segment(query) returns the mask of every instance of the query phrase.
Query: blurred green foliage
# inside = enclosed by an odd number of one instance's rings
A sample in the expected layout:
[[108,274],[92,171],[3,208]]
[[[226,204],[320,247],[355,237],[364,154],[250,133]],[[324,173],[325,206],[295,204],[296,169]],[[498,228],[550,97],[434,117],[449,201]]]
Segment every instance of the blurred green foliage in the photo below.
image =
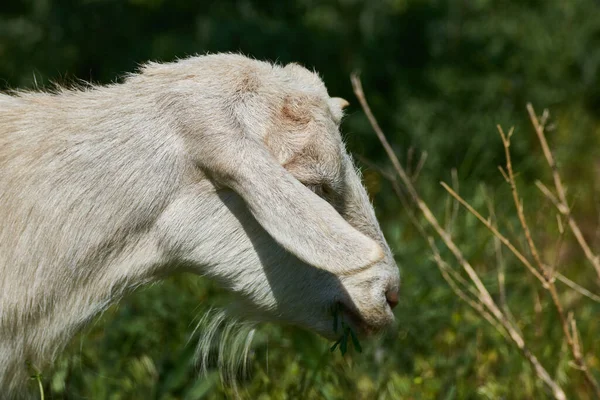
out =
[[[353,103],[343,127],[351,151],[386,169],[384,154],[353,97],[348,75],[358,69],[373,110],[404,163],[414,167],[421,152],[429,154],[418,182],[418,188],[442,221],[451,209],[438,180],[449,181],[451,168],[457,168],[461,193],[487,216],[483,185],[494,200],[501,229],[524,248],[508,189],[496,167],[503,162],[503,151],[494,125],[516,126],[512,149],[528,216],[545,257],[552,259],[558,251],[553,240],[558,233],[553,207],[540,197],[532,183],[534,178],[549,179],[524,107],[529,100],[539,109],[550,108],[554,128],[548,136],[569,185],[569,196],[587,239],[598,249],[600,133],[600,4],[594,0],[370,0],[236,0],[4,0],[0,5],[0,89],[44,87],[51,82],[63,84],[79,79],[100,83],[115,81],[147,60],[169,60],[197,53],[231,51],[285,63],[293,60],[320,71],[332,95],[343,96]],[[364,353],[343,356],[329,352],[330,343],[297,329],[267,325],[259,328],[250,357],[252,375],[238,382],[240,396],[255,399],[544,398],[549,395],[517,350],[453,294],[431,260],[427,245],[413,228],[389,185],[376,169],[365,168],[365,176],[385,232],[401,267],[403,286],[396,327],[370,343],[363,342]],[[142,289],[107,311],[77,338],[43,380],[50,398],[135,399],[219,399],[234,396],[233,388],[221,382],[216,371],[199,378],[194,360],[193,328],[207,306],[228,300],[226,294],[201,278],[185,275]],[[507,300],[530,347],[572,398],[589,396],[580,374],[570,366],[557,316],[542,288],[534,289],[523,268],[507,256]],[[460,211],[451,232],[494,296],[499,296],[492,238],[473,217]],[[561,287],[567,311],[575,311],[591,371],[600,379],[600,306]],[[561,272],[598,293],[598,286],[592,271],[567,235],[561,251]]]

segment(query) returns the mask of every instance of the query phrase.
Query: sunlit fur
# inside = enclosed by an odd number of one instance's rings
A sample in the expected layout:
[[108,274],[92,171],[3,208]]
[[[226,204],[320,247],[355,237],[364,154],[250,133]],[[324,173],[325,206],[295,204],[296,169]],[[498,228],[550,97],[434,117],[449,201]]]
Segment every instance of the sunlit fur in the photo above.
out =
[[221,380],[228,385],[237,393],[237,385],[239,378],[248,378],[248,363],[250,349],[255,332],[255,324],[248,321],[242,321],[227,314],[225,310],[211,310],[204,314],[197,324],[191,339],[198,332],[199,338],[195,354],[195,360],[202,374],[207,375],[210,369],[215,369],[219,372]]
[[295,324],[333,339],[331,309],[341,302],[359,332],[377,331],[394,320],[384,294],[399,286],[398,270],[376,220],[371,203],[341,139],[338,129],[344,102],[330,97],[319,76],[296,64],[280,66],[232,54],[194,57],[167,64],[148,64],[119,84],[58,91],[0,93],[0,391],[10,397],[26,396],[27,362],[41,369],[47,366],[76,332],[93,317],[134,288],[184,270],[209,277],[237,295],[244,319]]

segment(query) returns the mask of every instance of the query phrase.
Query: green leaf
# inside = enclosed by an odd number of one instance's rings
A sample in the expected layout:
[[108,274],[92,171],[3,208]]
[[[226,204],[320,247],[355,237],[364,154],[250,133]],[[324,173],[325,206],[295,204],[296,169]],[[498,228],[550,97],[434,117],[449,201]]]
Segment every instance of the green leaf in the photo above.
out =
[[347,347],[348,337],[347,330],[342,337],[341,340],[340,348],[342,355],[346,355],[345,354],[347,351]]
[[349,330],[354,347],[359,353],[362,353],[362,348],[357,337],[352,329],[349,329]]
[[330,349],[331,352],[334,352],[339,344],[341,343],[342,339],[341,337],[340,339],[338,339]]

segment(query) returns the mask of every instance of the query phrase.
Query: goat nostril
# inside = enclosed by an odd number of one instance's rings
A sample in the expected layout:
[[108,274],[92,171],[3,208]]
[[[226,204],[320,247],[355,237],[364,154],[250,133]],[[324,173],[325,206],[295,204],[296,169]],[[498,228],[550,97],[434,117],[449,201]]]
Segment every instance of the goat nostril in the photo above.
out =
[[390,289],[386,294],[386,298],[387,302],[391,309],[394,309],[397,305],[399,301],[398,298],[398,290],[396,289]]

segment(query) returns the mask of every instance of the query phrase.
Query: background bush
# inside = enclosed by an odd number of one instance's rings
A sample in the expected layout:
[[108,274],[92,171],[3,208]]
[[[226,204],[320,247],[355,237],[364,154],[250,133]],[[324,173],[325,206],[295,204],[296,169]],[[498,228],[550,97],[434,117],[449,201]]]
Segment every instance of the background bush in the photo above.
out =
[[[503,150],[494,125],[516,126],[512,150],[522,192],[534,233],[549,258],[559,251],[547,237],[557,232],[553,206],[540,197],[532,182],[549,176],[525,109],[526,102],[551,110],[553,129],[548,135],[569,186],[569,199],[592,247],[598,249],[600,145],[598,110],[600,103],[600,5],[595,0],[437,0],[264,0],[258,1],[126,0],[4,0],[0,6],[0,89],[41,87],[81,79],[98,83],[110,83],[147,60],[169,60],[197,53],[232,51],[283,63],[295,61],[320,71],[332,95],[346,97],[352,104],[342,128],[352,151],[386,170],[387,161],[353,95],[348,74],[359,69],[372,108],[403,162],[413,167],[422,151],[429,155],[418,181],[419,189],[441,220],[448,214],[448,198],[438,182],[449,179],[455,167],[462,194],[480,210],[487,210],[482,184],[493,198],[501,227],[509,236],[519,229],[507,186],[496,167],[503,162]],[[390,186],[376,169],[364,166],[365,178],[387,237],[394,250],[403,278],[401,302],[396,311],[398,326],[365,346],[365,353],[344,358],[328,353],[329,342],[292,328],[268,326],[259,328],[251,355],[252,377],[239,383],[242,395],[255,399],[316,398],[336,399],[413,398],[544,398],[549,394],[514,347],[452,293],[431,259],[429,248],[411,225]],[[215,372],[198,379],[193,357],[195,341],[185,344],[205,307],[227,300],[226,294],[198,277],[183,275],[140,290],[106,312],[72,343],[53,371],[43,375],[47,394],[53,398],[129,399],[134,398],[221,398],[231,396],[231,388],[222,386]],[[558,319],[544,293],[532,285],[524,269],[507,256],[507,300],[533,350],[572,397],[586,398],[589,394],[576,370],[570,369]],[[498,295],[492,236],[471,217],[460,211],[454,221],[453,234],[494,295]],[[600,305],[565,290],[564,301],[576,314],[590,368],[600,378]],[[560,250],[560,272],[598,293],[599,287],[592,269],[574,249],[573,240],[567,236]]]

